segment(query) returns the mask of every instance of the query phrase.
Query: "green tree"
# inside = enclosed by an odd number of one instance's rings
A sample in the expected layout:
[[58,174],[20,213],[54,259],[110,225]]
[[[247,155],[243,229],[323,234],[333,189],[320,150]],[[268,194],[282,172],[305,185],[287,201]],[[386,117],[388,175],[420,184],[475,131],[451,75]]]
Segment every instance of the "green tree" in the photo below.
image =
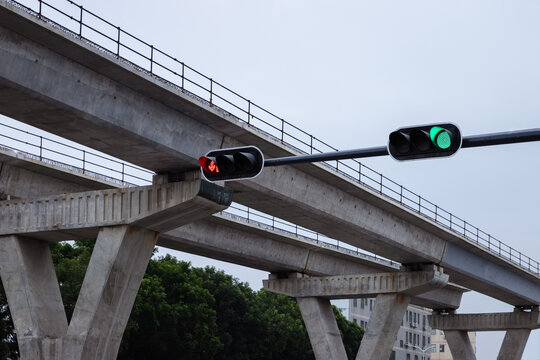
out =
[[[295,299],[261,290],[255,293],[246,283],[240,282],[233,277],[213,268],[194,268],[188,263],[167,255],[150,261],[136,299],[125,331],[118,358],[124,360],[180,359],[285,360],[302,360],[315,358]],[[94,241],[86,240],[69,243],[51,244],[51,251],[68,320],[72,315],[84,276],[94,245]],[[17,343],[3,288],[0,288],[0,350],[2,358],[17,357]],[[338,309],[333,308],[350,360],[355,357],[363,331],[359,326],[346,320]]]
[[356,358],[360,344],[362,338],[364,334],[364,329],[354,322],[348,321],[342,313],[341,310],[334,306],[333,307],[334,315],[335,315],[338,327],[344,344],[348,359],[352,360]]

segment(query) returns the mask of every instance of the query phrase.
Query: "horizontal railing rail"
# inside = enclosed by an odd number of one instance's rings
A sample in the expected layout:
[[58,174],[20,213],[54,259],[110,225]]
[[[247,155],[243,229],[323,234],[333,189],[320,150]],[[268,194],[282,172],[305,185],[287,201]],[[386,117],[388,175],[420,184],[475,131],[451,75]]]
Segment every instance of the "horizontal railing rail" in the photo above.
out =
[[[60,1],[54,6],[45,0],[7,0],[12,4],[98,49],[105,54],[112,56],[129,65],[203,102],[230,114],[238,120],[248,124],[253,130],[272,138],[285,146],[302,154],[329,152],[337,149],[262,107],[181,61],[126,31],[70,0]],[[324,162],[324,166],[390,199],[452,231],[496,256],[503,258],[536,275],[540,275],[540,263],[526,255],[505,244],[462,219],[430,202],[354,159]]]
[[[66,169],[122,186],[151,185],[153,172],[128,163],[122,162],[118,160],[96,152],[91,152],[73,145],[56,140],[5,124],[0,124],[0,149],[7,149],[15,152],[19,155]],[[398,268],[400,264],[373,254],[369,254],[349,245],[330,238],[316,232],[264,213],[233,203],[227,210],[220,212],[221,215],[265,229],[270,230],[317,244],[321,246],[337,250]],[[119,170],[106,166],[101,166],[92,162],[96,167],[95,171],[88,170],[88,159],[90,155],[97,158],[115,164]],[[46,146],[52,144],[58,148],[54,150]],[[66,150],[70,151],[76,155],[65,155]],[[132,183],[125,182],[125,178],[132,179]],[[17,136],[24,136],[24,140],[17,138]],[[101,171],[107,173],[106,175],[96,171]]]

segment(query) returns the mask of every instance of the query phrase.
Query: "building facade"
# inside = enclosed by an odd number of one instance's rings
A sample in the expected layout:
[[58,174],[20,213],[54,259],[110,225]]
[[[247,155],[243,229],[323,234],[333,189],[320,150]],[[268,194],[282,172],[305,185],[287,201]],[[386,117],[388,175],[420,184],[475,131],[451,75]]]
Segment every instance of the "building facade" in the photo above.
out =
[[[408,308],[405,314],[394,345],[390,360],[448,360],[453,359],[450,352],[442,331],[431,329],[427,316],[431,314],[431,310],[411,305]],[[368,299],[353,299],[349,300],[349,320],[354,322],[366,329],[371,314],[375,304],[375,298]],[[476,342],[476,338],[475,333],[469,334],[474,347]]]

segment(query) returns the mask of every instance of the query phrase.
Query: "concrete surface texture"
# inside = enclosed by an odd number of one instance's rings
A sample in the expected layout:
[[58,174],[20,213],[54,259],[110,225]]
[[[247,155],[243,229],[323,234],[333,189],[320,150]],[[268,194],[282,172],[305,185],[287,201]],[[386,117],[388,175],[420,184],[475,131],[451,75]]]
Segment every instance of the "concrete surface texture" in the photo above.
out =
[[319,277],[302,276],[285,279],[271,279],[263,281],[264,288],[269,291],[293,297],[321,297],[332,299],[367,297],[372,297],[379,294],[400,293],[411,295],[416,295],[429,290],[446,286],[449,278],[439,268],[433,267],[433,269],[425,271],[390,273],[382,273],[355,275],[346,275]]
[[476,360],[476,356],[469,337],[467,331],[453,330],[445,330],[445,336],[451,352],[454,359],[472,360]]
[[168,184],[73,193],[34,199],[5,200],[0,202],[0,216],[3,220],[0,224],[0,235],[19,234],[31,234],[35,237],[49,239],[76,239],[80,237],[96,237],[90,230],[98,231],[99,227],[128,224],[161,232],[167,231],[225,209],[232,202],[232,192],[203,180],[173,183]]
[[[216,214],[210,217],[193,222],[159,235],[158,245],[169,248],[205,256],[274,273],[299,272],[314,276],[356,274],[386,272],[396,272],[400,270],[398,264],[392,264],[367,256],[333,248],[279,230],[266,227],[262,228],[228,216]],[[450,284],[444,288],[432,290],[413,297],[411,302],[418,305],[438,309],[454,309],[459,307],[464,289]],[[53,182],[57,178],[72,179],[75,184],[81,182],[63,166],[46,166],[45,170],[39,168],[37,163],[29,162],[19,156],[18,166],[31,171],[32,176],[47,172],[51,177],[42,179]],[[87,190],[104,186],[98,181],[85,181],[82,186]],[[26,181],[15,181],[10,184],[16,192],[19,187],[26,187]],[[43,183],[45,192],[52,191],[46,188],[47,183]],[[3,159],[12,165],[13,160]],[[58,241],[60,237],[56,236],[52,241]],[[0,188],[4,184],[0,178]]]
[[372,312],[357,355],[356,360],[377,360],[389,358],[391,354],[393,345],[400,327],[405,312],[410,302],[410,296],[403,294],[397,294],[385,294],[377,295],[373,312]]
[[521,360],[524,351],[531,331],[530,329],[510,329],[507,330],[497,358],[497,360]]
[[313,297],[306,297],[302,298],[296,298],[308,333],[316,360],[346,360],[347,356],[329,299]]
[[536,307],[531,311],[527,311],[517,310],[513,312],[507,313],[473,314],[450,314],[444,315],[438,314],[434,314],[428,317],[431,327],[435,329],[444,330],[482,331],[499,331],[509,329],[527,329],[531,330],[540,328],[540,313]]
[[[4,114],[155,171],[188,171],[196,168],[198,156],[213,148],[253,144],[259,146],[266,156],[283,156],[292,153],[276,141],[263,135],[212,105],[172,88],[116,59],[105,54],[53,27],[44,27],[42,21],[1,2],[0,61],[14,66],[0,68],[0,81],[6,101],[2,108]],[[540,277],[529,272],[469,242],[459,235],[429,221],[336,173],[331,172],[322,165],[311,164],[268,169],[255,180],[227,183],[237,194],[235,201],[402,263],[433,263],[443,266],[451,281],[514,305],[534,305],[540,303]]]

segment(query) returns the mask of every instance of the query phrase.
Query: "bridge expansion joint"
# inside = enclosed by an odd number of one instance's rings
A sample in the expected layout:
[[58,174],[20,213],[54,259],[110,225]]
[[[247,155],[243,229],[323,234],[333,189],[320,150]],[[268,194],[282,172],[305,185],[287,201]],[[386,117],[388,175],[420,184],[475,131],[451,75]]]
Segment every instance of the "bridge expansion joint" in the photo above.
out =
[[449,277],[440,266],[433,265],[427,265],[418,271],[405,271],[389,273],[381,273],[312,277],[298,273],[293,273],[287,278],[279,278],[271,273],[268,280],[263,281],[264,288],[268,291],[298,298],[309,297],[321,297],[331,299],[342,299],[364,297],[375,297],[376,295],[398,293],[414,296],[437,288],[441,288],[447,285]]

